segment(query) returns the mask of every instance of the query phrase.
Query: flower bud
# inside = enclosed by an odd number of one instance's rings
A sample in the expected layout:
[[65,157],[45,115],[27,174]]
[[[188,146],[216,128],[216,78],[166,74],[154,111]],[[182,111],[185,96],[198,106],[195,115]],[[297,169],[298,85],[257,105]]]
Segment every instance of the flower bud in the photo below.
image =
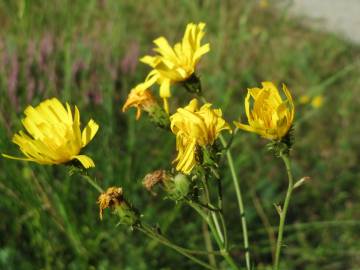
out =
[[181,173],[179,173],[173,178],[174,186],[173,194],[177,197],[180,198],[184,198],[189,193],[191,184],[189,178],[185,175]]
[[166,193],[168,198],[172,199],[177,201],[182,199],[190,193],[191,182],[187,176],[181,173],[174,176],[168,173],[164,170],[157,170],[148,174],[144,177],[143,184],[145,188],[153,194],[158,195],[154,191],[155,186],[160,186]]

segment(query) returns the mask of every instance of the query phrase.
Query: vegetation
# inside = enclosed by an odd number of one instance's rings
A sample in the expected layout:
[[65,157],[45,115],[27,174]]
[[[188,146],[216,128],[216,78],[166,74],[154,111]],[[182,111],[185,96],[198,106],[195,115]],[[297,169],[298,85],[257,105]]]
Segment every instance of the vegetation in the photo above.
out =
[[[140,209],[148,223],[156,225],[177,244],[195,249],[203,249],[202,223],[187,205],[149,195],[141,181],[147,173],[159,169],[168,169],[176,155],[174,136],[154,127],[145,116],[137,121],[134,112],[122,113],[121,109],[131,88],[144,79],[149,69],[137,59],[149,53],[154,39],[162,34],[172,42],[180,39],[187,22],[207,22],[205,41],[210,43],[211,50],[200,62],[199,69],[204,95],[217,107],[221,107],[228,121],[239,120],[244,113],[243,101],[248,88],[259,86],[262,81],[271,80],[280,85],[283,81],[291,90],[295,104],[294,143],[292,155],[293,174],[296,180],[308,175],[311,179],[293,193],[287,216],[282,253],[282,269],[358,269],[360,265],[360,200],[359,140],[360,127],[358,119],[360,99],[358,92],[360,83],[359,48],[331,35],[313,31],[301,26],[301,20],[288,18],[286,10],[276,10],[253,1],[190,1],[121,1],[99,0],[76,1],[60,0],[48,1],[2,0],[0,7],[0,153],[17,153],[17,148],[11,141],[12,134],[21,129],[22,112],[28,104],[36,105],[43,100],[54,96],[79,107],[82,121],[92,118],[101,126],[98,133],[86,150],[97,166],[90,171],[102,187],[122,186],[132,203]],[[99,194],[78,175],[70,176],[65,166],[42,166],[33,163],[14,162],[0,157],[0,269],[203,269],[191,261],[141,234],[117,225],[117,220],[108,216],[100,221],[96,202]],[[274,205],[282,202],[288,185],[282,162],[265,149],[267,141],[240,130],[232,142],[235,167],[240,178],[246,210],[252,259],[257,269],[271,269],[278,218]],[[241,223],[231,176],[225,164],[221,164],[223,173],[223,194],[224,212],[231,237],[230,252],[237,264],[244,266]],[[176,95],[171,98],[173,108],[186,105],[192,95],[175,86]]]

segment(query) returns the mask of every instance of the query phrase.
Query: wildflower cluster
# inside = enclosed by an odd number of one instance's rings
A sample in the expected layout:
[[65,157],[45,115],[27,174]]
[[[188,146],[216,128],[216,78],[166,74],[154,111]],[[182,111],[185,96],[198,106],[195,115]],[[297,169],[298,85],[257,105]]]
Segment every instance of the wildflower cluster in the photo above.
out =
[[[122,108],[124,112],[133,107],[137,110],[135,119],[140,120],[142,112],[146,112],[155,124],[169,131],[176,139],[176,157],[173,161],[174,166],[169,170],[159,169],[149,173],[144,177],[143,186],[154,195],[163,194],[165,198],[184,204],[195,210],[207,225],[219,249],[219,253],[232,269],[239,269],[235,261],[229,252],[229,241],[223,209],[222,190],[222,180],[218,171],[220,158],[226,156],[233,179],[235,192],[239,206],[245,253],[245,265],[247,270],[251,268],[250,251],[246,220],[240,187],[230,151],[230,146],[223,136],[225,132],[231,136],[237,136],[235,130],[239,129],[255,133],[271,141],[270,144],[284,161],[289,175],[289,186],[284,205],[279,212],[280,218],[278,238],[274,263],[274,269],[279,269],[279,260],[286,214],[292,190],[301,184],[294,184],[290,168],[289,153],[292,143],[291,134],[295,112],[293,100],[288,88],[283,84],[281,93],[273,82],[262,82],[262,88],[249,88],[245,101],[245,109],[248,125],[234,120],[234,127],[226,121],[220,108],[213,108],[211,103],[205,100],[196,68],[198,63],[204,55],[210,51],[209,43],[201,44],[204,35],[205,23],[187,25],[183,39],[172,47],[163,36],[154,40],[156,55],[143,57],[139,60],[152,68],[145,80],[134,87],[130,92]],[[112,208],[119,219],[120,223],[138,230],[208,269],[218,269],[215,260],[207,262],[192,255],[191,250],[175,245],[154,227],[147,225],[142,218],[141,211],[136,210],[124,197],[124,190],[120,187],[110,187],[105,191],[83,170],[95,166],[94,161],[89,156],[79,153],[93,138],[100,127],[91,119],[81,133],[80,124],[80,114],[76,105],[73,112],[68,102],[65,107],[57,98],[42,101],[37,107],[29,106],[24,112],[26,116],[22,121],[26,130],[14,135],[13,142],[18,145],[25,157],[16,157],[4,154],[4,157],[35,162],[41,164],[63,164],[81,167],[80,174],[101,193],[98,199],[100,220],[106,208]],[[171,86],[177,83],[186,89],[192,96],[188,104],[183,107],[171,108],[168,100],[171,96]],[[163,107],[159,104],[151,89],[155,84],[159,84],[160,96],[163,101]],[[211,195],[211,190],[217,190],[216,195]],[[213,256],[208,249],[205,254]],[[212,201],[216,197],[218,202]]]

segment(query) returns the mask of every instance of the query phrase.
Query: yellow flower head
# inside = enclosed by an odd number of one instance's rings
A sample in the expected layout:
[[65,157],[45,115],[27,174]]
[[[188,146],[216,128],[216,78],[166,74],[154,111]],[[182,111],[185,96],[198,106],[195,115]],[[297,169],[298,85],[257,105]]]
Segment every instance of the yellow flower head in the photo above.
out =
[[201,146],[212,145],[219,135],[222,130],[226,129],[230,130],[230,126],[225,121],[222,117],[222,113],[221,109],[211,109],[211,104],[207,103],[198,109],[198,100],[194,99],[190,101],[189,105],[183,108],[179,108],[176,113],[170,117],[172,131],[176,136],[176,146],[178,153],[177,158],[173,161],[177,163],[176,170],[183,172],[185,174],[189,174],[196,164],[196,147]]
[[136,118],[137,120],[140,118],[142,110],[147,111],[151,110],[151,109],[155,104],[156,106],[156,101],[151,93],[151,91],[147,89],[144,89],[143,84],[145,83],[142,83],[137,86],[131,90],[125,103],[123,106],[122,111],[124,112],[130,108],[131,107],[135,107],[137,110]]
[[79,161],[85,168],[94,167],[94,163],[92,159],[85,155],[79,155],[80,150],[90,142],[98,131],[99,126],[91,119],[81,134],[80,125],[80,114],[78,109],[75,105],[75,112],[73,117],[69,104],[66,104],[66,109],[57,98],[53,98],[41,102],[37,107],[28,106],[23,113],[27,116],[21,121],[27,132],[21,131],[13,137],[12,141],[19,146],[25,157],[23,158],[15,157],[3,154],[4,157],[20,160],[31,161],[41,164],[59,164],[66,163],[75,159]]
[[312,99],[311,104],[312,107],[317,109],[321,107],[323,105],[324,99],[322,95],[318,95],[316,96]]
[[248,93],[245,100],[245,109],[249,124],[247,125],[235,122],[236,126],[244,130],[257,133],[268,139],[274,140],[278,140],[286,135],[292,124],[294,117],[294,104],[290,93],[284,83],[283,86],[283,91],[287,100],[283,100],[276,86],[271,82],[262,82],[262,88],[254,88],[248,89]]
[[146,64],[147,64],[153,68],[147,77],[146,81],[158,82],[160,85],[160,95],[164,100],[165,108],[168,112],[166,100],[171,96],[170,89],[170,84],[176,82],[181,82],[187,80],[195,71],[196,66],[202,55],[206,54],[210,49],[209,43],[202,45],[200,44],[205,32],[203,31],[205,27],[205,23],[193,24],[195,23],[189,23],[186,28],[182,41],[177,43],[172,48],[169,44],[165,37],[158,37],[154,42],[157,47],[153,50],[159,54],[152,56],[145,56],[139,60]]
[[305,94],[305,95],[300,96],[299,101],[300,104],[306,104],[310,102],[310,98],[309,96]]

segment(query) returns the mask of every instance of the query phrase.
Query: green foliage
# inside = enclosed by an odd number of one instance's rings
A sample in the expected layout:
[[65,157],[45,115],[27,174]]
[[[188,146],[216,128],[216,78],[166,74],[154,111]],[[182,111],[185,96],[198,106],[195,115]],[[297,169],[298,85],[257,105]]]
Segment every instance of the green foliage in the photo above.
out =
[[[288,215],[284,238],[282,269],[358,269],[360,265],[360,213],[359,126],[360,94],[359,49],[331,35],[308,30],[278,11],[258,7],[255,1],[196,1],[192,0],[164,1],[57,0],[51,1],[5,0],[0,3],[0,153],[19,153],[11,141],[12,134],[21,128],[22,112],[28,104],[36,105],[39,101],[52,96],[79,106],[83,123],[92,116],[100,125],[99,133],[85,151],[95,160],[96,168],[90,172],[102,187],[122,186],[129,201],[141,210],[144,219],[155,225],[178,244],[197,249],[202,248],[201,223],[188,207],[148,195],[140,183],[143,176],[153,170],[170,168],[175,152],[174,138],[168,133],[153,126],[145,116],[137,122],[133,112],[121,113],[120,109],[130,89],[145,78],[148,70],[145,65],[138,65],[138,57],[147,54],[152,47],[152,39],[162,35],[174,41],[181,37],[186,23],[203,21],[207,23],[205,40],[211,43],[211,52],[202,59],[197,75],[201,78],[203,96],[223,109],[226,120],[231,122],[243,114],[243,102],[247,87],[254,87],[266,80],[286,83],[298,101],[302,95],[325,97],[323,106],[315,108],[308,104],[297,104],[294,129],[295,143],[292,151],[295,180],[309,175],[312,179],[294,191]],[[116,220],[106,213],[103,221],[98,220],[97,195],[79,175],[69,176],[65,166],[43,166],[0,158],[0,269],[200,269],[188,260],[135,232],[116,226]],[[232,143],[236,169],[240,177],[244,195],[253,258],[259,269],[271,269],[271,234],[278,223],[278,216],[273,206],[283,199],[287,184],[282,163],[265,150],[266,141],[254,135],[238,132]],[[226,216],[231,237],[231,254],[243,266],[243,248],[232,243],[242,243],[240,222],[233,188],[227,168],[222,168],[223,196]],[[184,104],[193,96],[179,87],[174,87],[171,108]]]

